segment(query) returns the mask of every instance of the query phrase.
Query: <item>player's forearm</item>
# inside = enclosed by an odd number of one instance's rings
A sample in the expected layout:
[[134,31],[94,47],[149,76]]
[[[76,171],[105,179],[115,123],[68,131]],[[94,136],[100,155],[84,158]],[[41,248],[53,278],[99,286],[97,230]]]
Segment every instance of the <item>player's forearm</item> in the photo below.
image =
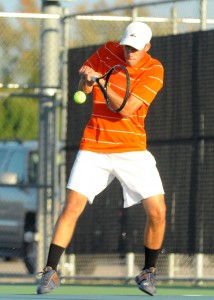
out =
[[[108,88],[107,86],[108,92],[107,91],[108,97],[109,102],[110,100],[111,106],[113,109],[117,109],[122,105],[123,99],[123,98],[119,95],[112,89],[111,88],[111,84],[108,84]],[[98,82],[104,87],[105,83],[105,81],[106,80],[102,79]],[[122,114],[121,112],[123,111],[119,112]]]
[[[131,95],[130,95],[126,104],[122,110],[119,113],[122,117],[127,118],[138,110],[143,104],[143,102],[135,97]],[[109,101],[111,102],[111,106],[115,109],[117,109],[122,105],[123,99],[123,98],[116,93],[112,90],[111,91],[111,87],[112,86],[108,87],[108,91]]]

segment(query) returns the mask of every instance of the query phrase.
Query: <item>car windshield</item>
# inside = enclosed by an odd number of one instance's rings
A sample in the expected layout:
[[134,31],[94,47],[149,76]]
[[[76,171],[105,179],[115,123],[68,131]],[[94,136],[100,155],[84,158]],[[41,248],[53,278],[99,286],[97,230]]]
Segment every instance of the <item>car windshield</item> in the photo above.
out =
[[25,163],[24,152],[19,150],[16,151],[16,150],[11,153],[10,159],[7,164],[6,169],[5,171],[10,173],[16,173],[18,176],[19,182],[23,182],[25,178]]
[[6,151],[2,149],[0,151],[0,172],[2,172],[1,167],[5,161],[6,153]]

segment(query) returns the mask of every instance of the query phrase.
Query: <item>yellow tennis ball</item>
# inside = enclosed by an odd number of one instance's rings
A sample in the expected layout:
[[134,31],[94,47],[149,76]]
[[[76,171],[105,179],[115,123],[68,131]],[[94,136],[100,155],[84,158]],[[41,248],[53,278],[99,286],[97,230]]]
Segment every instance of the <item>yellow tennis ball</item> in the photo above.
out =
[[81,104],[85,102],[86,100],[86,94],[85,93],[81,91],[77,91],[74,95],[74,101],[79,104]]

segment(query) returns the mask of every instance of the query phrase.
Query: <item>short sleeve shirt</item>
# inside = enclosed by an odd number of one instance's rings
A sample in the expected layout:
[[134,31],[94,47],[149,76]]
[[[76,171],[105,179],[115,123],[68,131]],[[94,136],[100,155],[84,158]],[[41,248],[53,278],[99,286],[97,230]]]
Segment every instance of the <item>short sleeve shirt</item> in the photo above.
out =
[[164,71],[161,63],[146,53],[142,60],[134,67],[127,66],[124,56],[123,47],[117,42],[108,42],[94,53],[84,64],[85,65],[89,66],[101,74],[105,74],[112,67],[117,64],[123,64],[128,69],[130,76],[130,93],[140,100],[142,101],[142,106],[133,114],[127,118],[122,117],[119,113],[112,112],[107,107],[103,95],[98,86],[95,85],[93,89],[93,105],[91,117],[84,131],[80,145],[80,149],[102,153],[128,152],[146,150],[146,133],[144,125],[145,118],[147,114],[150,105],[163,85],[163,77]]

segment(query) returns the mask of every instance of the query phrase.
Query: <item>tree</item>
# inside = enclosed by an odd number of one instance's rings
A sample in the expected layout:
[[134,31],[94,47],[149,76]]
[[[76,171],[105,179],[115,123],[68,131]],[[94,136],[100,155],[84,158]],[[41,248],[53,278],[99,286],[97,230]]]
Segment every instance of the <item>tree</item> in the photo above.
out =
[[[0,57],[1,61],[0,78],[0,82],[5,85],[13,83],[21,85],[38,85],[39,81],[39,47],[40,25],[40,21],[31,19],[0,18],[1,33],[0,38]],[[38,100],[30,98],[22,97],[21,94],[26,94],[26,89],[11,89],[3,88],[1,90],[2,94],[0,98],[0,112],[1,116],[0,129],[0,139],[36,139],[38,135]],[[39,10],[34,0],[22,0],[20,3],[22,8],[22,12],[38,12]],[[19,92],[20,97],[13,97],[11,94]],[[4,93],[10,94],[4,97]],[[4,9],[1,6],[1,11]]]
[[35,101],[35,99],[27,98],[21,98],[21,95],[19,98],[9,97],[5,99],[0,98],[0,113],[1,117],[0,128],[0,139],[5,140],[17,139],[20,140],[28,140],[37,139],[38,135],[38,101]]
[[[4,83],[9,83],[13,82],[21,84],[29,84],[34,85],[38,84],[38,70],[39,50],[40,20],[30,19],[10,18],[0,18],[1,31],[0,40],[0,58],[3,63],[0,73],[0,81]],[[36,6],[36,2],[33,0],[22,0],[21,3],[23,12],[38,12],[39,10]]]

